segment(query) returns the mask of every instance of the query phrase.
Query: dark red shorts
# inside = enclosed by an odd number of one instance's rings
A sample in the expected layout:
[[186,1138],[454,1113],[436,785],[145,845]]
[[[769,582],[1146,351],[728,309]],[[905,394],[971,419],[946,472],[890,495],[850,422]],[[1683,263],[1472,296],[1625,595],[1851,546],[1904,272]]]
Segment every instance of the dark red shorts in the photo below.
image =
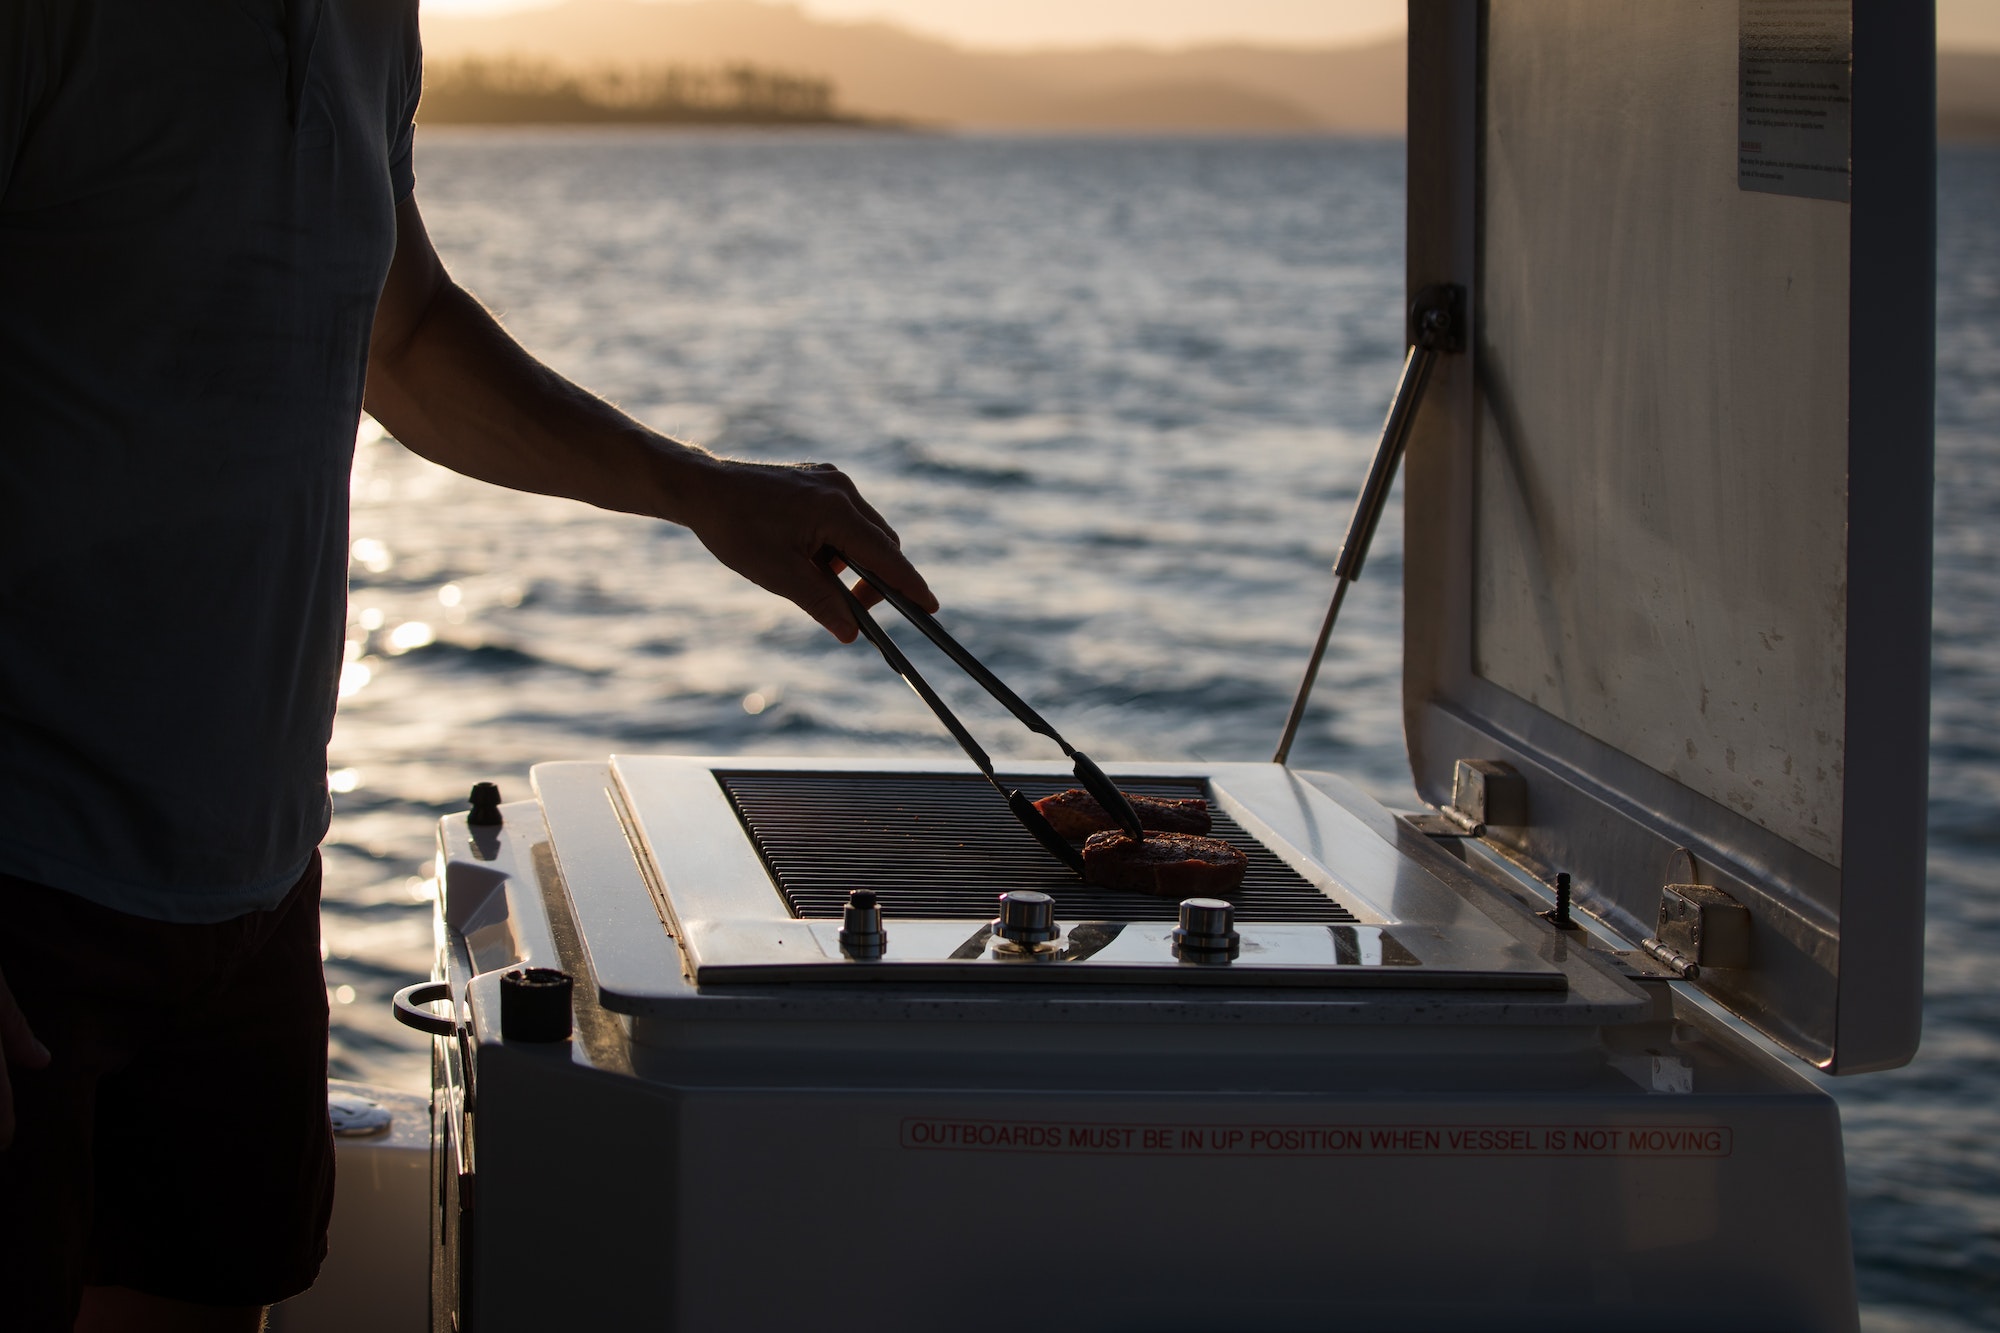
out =
[[210,925],[169,924],[119,913],[57,890],[0,874],[0,971],[52,1060],[44,1070],[10,1067],[17,1122],[13,1147],[0,1152],[0,1327],[10,1330],[69,1330],[84,1284],[118,1286],[207,1305],[242,1306],[272,1304],[311,1286],[324,1253],[335,1171],[326,1091],[328,1016],[319,945],[320,864],[318,858],[278,907]]

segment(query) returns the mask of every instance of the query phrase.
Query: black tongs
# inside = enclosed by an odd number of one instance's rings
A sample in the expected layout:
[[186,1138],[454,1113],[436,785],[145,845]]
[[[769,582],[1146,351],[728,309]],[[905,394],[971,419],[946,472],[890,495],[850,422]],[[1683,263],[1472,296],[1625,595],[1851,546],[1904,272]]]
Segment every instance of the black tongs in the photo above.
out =
[[[956,640],[931,615],[837,550],[826,546],[819,556],[823,562],[838,561],[859,576],[1030,730],[1054,740],[1071,761],[1079,783],[1133,839],[1144,841],[1142,822],[1128,799],[1091,758],[1071,746],[1049,723]],[[996,790],[1001,793],[1015,817],[1045,849],[1079,875],[1083,873],[1082,855],[1062,837],[1024,794],[1001,783],[987,754],[841,579],[835,578],[861,631],[933,711]]]

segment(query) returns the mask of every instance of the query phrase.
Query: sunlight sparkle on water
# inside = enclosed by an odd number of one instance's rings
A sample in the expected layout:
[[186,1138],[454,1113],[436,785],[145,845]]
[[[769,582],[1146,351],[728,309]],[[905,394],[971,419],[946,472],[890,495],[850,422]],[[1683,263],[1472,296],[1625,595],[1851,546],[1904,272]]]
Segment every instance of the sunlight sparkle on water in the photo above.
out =
[[394,559],[386,545],[378,539],[364,537],[352,541],[351,550],[352,559],[369,572],[379,574],[387,571],[394,565]]
[[388,636],[388,651],[394,656],[432,643],[435,639],[435,633],[429,624],[419,621],[409,621],[399,625]]
[[359,771],[352,768],[340,768],[328,774],[328,785],[330,790],[336,793],[349,793],[355,791],[361,784]]
[[339,697],[344,699],[353,696],[366,687],[372,678],[372,672],[370,667],[357,660],[343,664],[338,691]]

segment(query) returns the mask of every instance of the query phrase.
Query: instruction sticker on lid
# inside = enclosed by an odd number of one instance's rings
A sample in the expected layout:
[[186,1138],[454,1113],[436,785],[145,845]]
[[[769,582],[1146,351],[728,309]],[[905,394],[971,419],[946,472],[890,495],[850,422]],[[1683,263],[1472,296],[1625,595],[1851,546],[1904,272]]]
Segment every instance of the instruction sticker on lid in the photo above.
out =
[[1739,189],[1848,203],[1851,198],[1852,13],[1850,0],[1739,0]]

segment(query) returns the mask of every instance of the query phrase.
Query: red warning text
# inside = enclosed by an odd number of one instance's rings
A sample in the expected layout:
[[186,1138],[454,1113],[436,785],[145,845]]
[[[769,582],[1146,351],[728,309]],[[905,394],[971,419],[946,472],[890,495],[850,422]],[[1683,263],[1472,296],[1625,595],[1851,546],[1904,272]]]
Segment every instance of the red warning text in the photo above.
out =
[[918,1150],[1252,1157],[1513,1156],[1564,1157],[1725,1157],[1733,1151],[1732,1130],[1725,1126],[1376,1124],[1250,1125],[1061,1122],[910,1117],[901,1122],[901,1147]]

